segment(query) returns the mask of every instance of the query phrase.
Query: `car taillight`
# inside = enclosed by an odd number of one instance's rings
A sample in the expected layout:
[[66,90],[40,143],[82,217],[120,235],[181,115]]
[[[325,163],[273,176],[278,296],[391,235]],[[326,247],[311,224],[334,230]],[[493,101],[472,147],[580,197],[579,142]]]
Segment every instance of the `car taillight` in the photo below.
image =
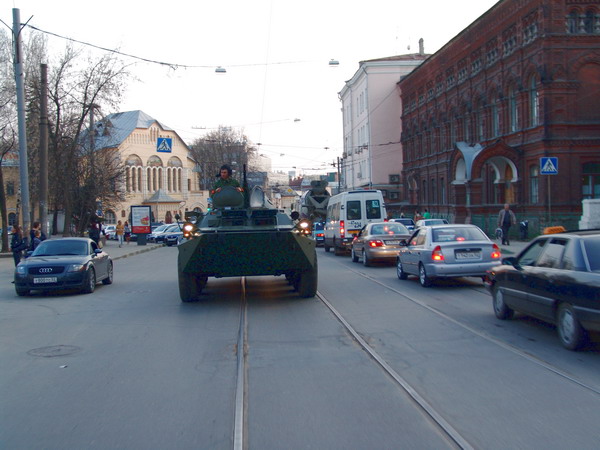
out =
[[343,238],[345,237],[345,224],[343,220],[340,220],[340,237]]
[[317,237],[324,237],[324,233],[319,233],[318,232]]
[[499,259],[501,256],[501,252],[497,244],[495,242],[493,245],[493,250],[491,254],[491,258],[494,259]]
[[441,247],[438,245],[433,249],[431,257],[433,261],[435,261],[439,262],[444,261],[444,256],[443,256]]
[[369,242],[369,246],[372,247],[380,247],[384,245],[384,243],[380,240],[370,240]]

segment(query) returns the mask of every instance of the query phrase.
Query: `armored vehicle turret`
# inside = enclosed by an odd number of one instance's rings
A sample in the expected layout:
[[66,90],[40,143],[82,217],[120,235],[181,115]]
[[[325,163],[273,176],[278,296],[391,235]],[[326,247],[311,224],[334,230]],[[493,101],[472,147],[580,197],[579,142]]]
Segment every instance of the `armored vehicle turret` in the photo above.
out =
[[275,208],[265,197],[262,189],[255,187],[248,196],[243,189],[226,185],[212,194],[213,208],[194,223],[188,221],[184,225],[184,239],[178,247],[178,272],[180,297],[183,302],[197,301],[209,278],[244,276],[284,275],[301,297],[312,297],[316,295],[318,275],[315,240],[311,237],[310,221],[298,219],[298,213],[289,215]]

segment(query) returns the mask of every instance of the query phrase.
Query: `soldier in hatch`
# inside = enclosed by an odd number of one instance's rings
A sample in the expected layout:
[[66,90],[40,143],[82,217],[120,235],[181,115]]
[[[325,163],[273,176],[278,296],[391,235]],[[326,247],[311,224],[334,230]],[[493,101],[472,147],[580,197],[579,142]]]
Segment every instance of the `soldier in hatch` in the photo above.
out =
[[226,186],[231,186],[237,188],[241,187],[238,181],[231,177],[232,173],[232,170],[230,166],[225,164],[220,167],[220,178],[216,182],[213,188],[213,190],[217,192],[222,188]]

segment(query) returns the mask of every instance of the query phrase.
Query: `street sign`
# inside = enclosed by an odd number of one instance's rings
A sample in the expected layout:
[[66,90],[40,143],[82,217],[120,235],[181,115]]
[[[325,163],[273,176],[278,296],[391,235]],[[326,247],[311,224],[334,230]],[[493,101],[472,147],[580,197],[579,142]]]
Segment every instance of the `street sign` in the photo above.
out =
[[172,138],[158,138],[157,141],[157,152],[162,152],[171,153],[172,149]]
[[558,157],[540,157],[540,173],[543,175],[554,175],[558,174]]

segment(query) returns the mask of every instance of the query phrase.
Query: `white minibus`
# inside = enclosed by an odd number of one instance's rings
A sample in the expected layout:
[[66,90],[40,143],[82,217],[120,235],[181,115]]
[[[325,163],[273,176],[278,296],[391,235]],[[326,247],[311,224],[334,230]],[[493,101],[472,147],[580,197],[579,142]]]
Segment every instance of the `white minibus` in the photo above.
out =
[[324,230],[324,248],[328,253],[332,247],[336,255],[340,255],[349,250],[352,240],[367,223],[384,221],[386,217],[386,212],[381,191],[377,190],[356,190],[340,193],[331,197],[328,202],[327,213]]

